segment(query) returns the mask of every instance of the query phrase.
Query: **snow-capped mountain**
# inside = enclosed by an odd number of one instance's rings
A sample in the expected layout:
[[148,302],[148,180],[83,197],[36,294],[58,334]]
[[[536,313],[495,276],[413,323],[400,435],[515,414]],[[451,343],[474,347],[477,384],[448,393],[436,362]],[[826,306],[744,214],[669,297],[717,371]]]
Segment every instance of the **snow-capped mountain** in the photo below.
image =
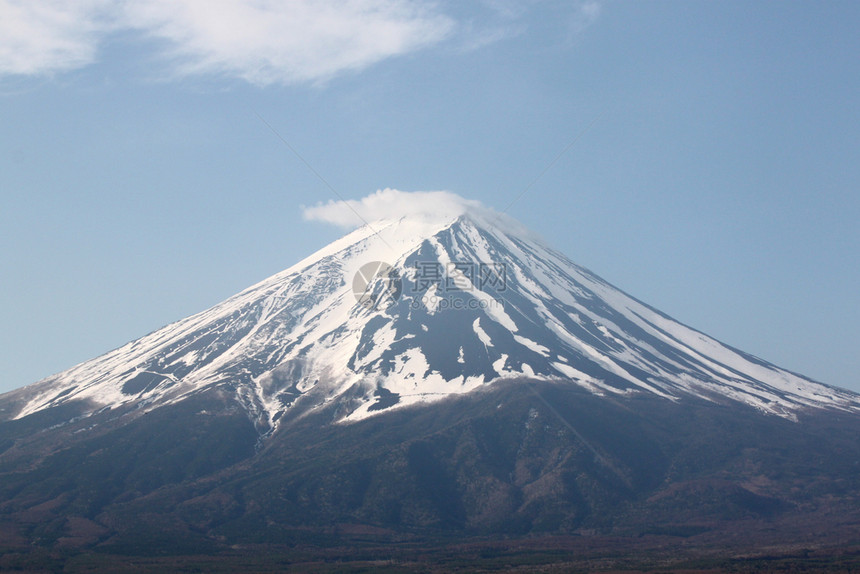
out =
[[336,404],[336,420],[348,422],[406,405],[474,391],[502,379],[554,380],[581,387],[597,395],[653,394],[674,401],[692,396],[715,402],[735,401],[790,419],[799,409],[820,408],[860,411],[858,395],[798,376],[725,345],[632,298],[550,248],[510,218],[464,203],[463,208],[432,216],[413,215],[374,220],[291,267],[205,311],[162,328],[106,354],[0,398],[3,419],[19,419],[48,408],[72,402],[85,405],[83,414],[126,405],[145,411],[176,402],[205,389],[220,388],[236,395],[264,433],[274,430],[282,417]]
[[[388,556],[393,548],[444,553],[443,567],[457,568],[462,554],[487,555],[489,568],[522,563],[519,555],[497,554],[500,548],[561,540],[565,556],[616,556],[620,547],[653,563],[686,551],[690,559],[782,550],[792,555],[821,547],[842,556],[853,533],[859,532],[860,396],[806,379],[719,343],[628,296],[547,246],[512,220],[464,200],[436,193],[404,194],[388,190],[348,206],[370,222],[295,265],[205,311],[165,327],[102,356],[0,398],[0,550],[4,565],[32,571],[34,555],[54,570],[62,556],[88,555],[83,564],[109,571],[128,569],[135,556],[157,557],[161,571],[226,561],[234,571],[292,568],[302,559],[313,572],[360,547],[360,556]],[[336,222],[355,216],[330,203],[318,219]],[[537,546],[538,564],[543,568],[549,547]]]

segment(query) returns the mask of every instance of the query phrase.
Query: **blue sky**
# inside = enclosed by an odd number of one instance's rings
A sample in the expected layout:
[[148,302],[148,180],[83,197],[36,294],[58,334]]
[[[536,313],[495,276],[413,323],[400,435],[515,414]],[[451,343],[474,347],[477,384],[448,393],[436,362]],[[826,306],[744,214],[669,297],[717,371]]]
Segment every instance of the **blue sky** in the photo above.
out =
[[300,260],[343,232],[302,218],[302,207],[334,199],[332,192],[266,127],[268,122],[343,198],[359,199],[381,188],[448,190],[501,210],[522,193],[509,212],[556,248],[639,299],[733,346],[822,381],[860,391],[860,33],[860,5],[855,2],[662,2],[514,0],[421,1],[81,0],[0,0],[0,349],[0,391],[10,390],[81,362],[208,306]]

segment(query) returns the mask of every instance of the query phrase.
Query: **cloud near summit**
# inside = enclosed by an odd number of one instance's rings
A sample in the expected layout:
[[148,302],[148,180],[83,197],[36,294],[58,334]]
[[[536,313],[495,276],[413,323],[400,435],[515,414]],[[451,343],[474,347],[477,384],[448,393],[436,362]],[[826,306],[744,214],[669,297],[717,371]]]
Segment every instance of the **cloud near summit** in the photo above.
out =
[[447,191],[407,192],[391,189],[384,189],[358,200],[332,201],[303,208],[303,217],[307,220],[326,222],[342,227],[357,227],[365,223],[386,219],[397,219],[405,217],[432,219],[443,219],[460,215],[467,212],[488,215],[496,213],[477,201],[463,198],[456,194]]

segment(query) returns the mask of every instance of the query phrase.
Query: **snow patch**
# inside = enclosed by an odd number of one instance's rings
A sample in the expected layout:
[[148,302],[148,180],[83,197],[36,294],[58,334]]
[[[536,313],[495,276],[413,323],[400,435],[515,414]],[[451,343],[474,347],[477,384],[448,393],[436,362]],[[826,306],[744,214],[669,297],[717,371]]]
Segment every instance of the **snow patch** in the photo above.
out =
[[485,347],[493,347],[492,341],[488,334],[484,331],[480,325],[480,318],[476,318],[472,324],[473,330],[476,334]]

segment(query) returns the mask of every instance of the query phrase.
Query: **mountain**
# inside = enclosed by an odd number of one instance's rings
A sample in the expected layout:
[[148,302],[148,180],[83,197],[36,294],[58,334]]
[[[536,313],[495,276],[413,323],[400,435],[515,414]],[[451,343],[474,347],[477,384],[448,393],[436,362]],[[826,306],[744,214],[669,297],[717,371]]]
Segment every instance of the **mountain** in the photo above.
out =
[[[548,247],[506,218],[494,220],[492,214],[467,212],[440,218],[383,220],[366,225],[290,268],[201,313],[165,327],[109,353],[4,397],[4,415],[15,420],[62,404],[86,403],[87,413],[130,405],[148,410],[179,401],[215,385],[236,394],[261,429],[275,430],[281,417],[295,409],[306,410],[338,400],[342,407],[337,420],[354,421],[384,410],[468,392],[498,380],[514,377],[567,381],[599,395],[622,396],[639,391],[675,400],[688,395],[714,401],[738,401],[769,413],[792,418],[798,409],[818,407],[857,412],[860,405],[857,395],[801,377],[722,344],[637,301]],[[385,264],[386,273],[379,273],[377,262]]]
[[787,371],[721,343],[632,298],[550,248],[510,218],[464,201],[451,210],[374,220],[291,267],[205,311],[162,328],[107,354],[0,397],[0,524],[16,568],[37,554],[121,556],[159,552],[172,556],[217,554],[240,543],[283,553],[301,543],[351,557],[406,541],[440,559],[453,542],[480,536],[471,551],[494,554],[495,537],[530,537],[529,558],[561,548],[609,547],[613,536],[633,537],[633,549],[656,560],[669,539],[713,556],[730,531],[750,534],[732,543],[735,552],[796,552],[799,531],[820,533],[801,544],[807,553],[833,546],[829,533],[853,531],[857,523],[860,396]]

